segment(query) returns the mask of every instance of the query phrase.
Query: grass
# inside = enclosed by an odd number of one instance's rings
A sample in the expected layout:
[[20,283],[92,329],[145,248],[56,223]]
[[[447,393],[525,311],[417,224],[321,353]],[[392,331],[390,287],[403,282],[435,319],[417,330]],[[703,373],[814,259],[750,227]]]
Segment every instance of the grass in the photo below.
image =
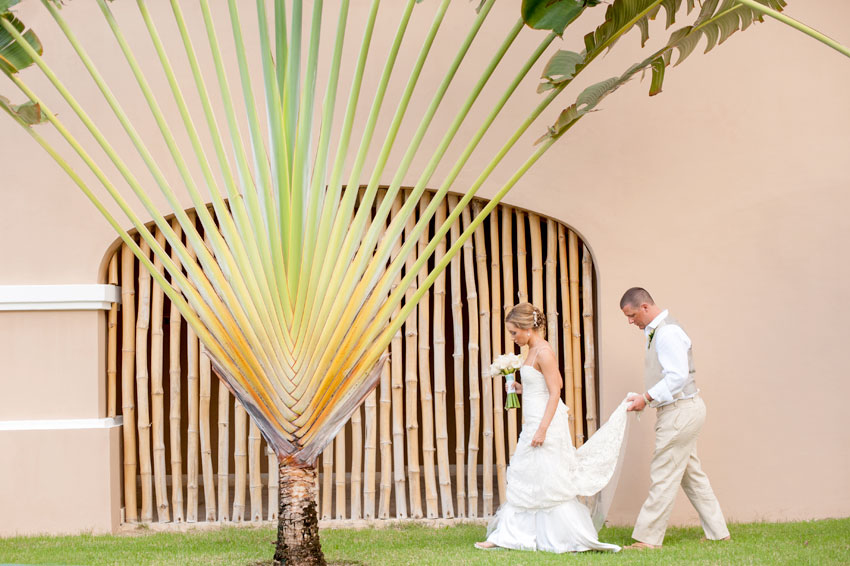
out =
[[[484,565],[530,566],[551,564],[636,565],[770,565],[850,565],[850,522],[850,518],[808,522],[736,524],[730,527],[734,541],[713,543],[700,541],[702,533],[700,528],[673,528],[668,531],[662,551],[630,551],[617,554],[589,553],[566,555],[510,551],[479,551],[472,544],[484,537],[485,527],[471,525],[437,528],[419,526],[357,530],[323,530],[321,536],[326,558],[331,566],[368,566],[413,565],[421,566]],[[275,530],[267,528],[233,528],[185,533],[148,533],[136,535],[110,536],[21,537],[0,539],[0,564],[109,565],[222,565],[255,566],[270,564],[274,548]],[[601,540],[622,545],[630,543],[630,528],[605,528],[600,534]]]

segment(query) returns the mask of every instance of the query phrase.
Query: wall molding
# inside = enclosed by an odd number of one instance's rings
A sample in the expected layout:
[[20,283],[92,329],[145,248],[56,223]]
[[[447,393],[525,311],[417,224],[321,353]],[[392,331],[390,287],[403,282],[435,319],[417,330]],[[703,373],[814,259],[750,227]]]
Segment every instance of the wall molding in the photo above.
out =
[[123,416],[98,419],[56,419],[34,420],[18,420],[0,421],[0,431],[22,431],[45,430],[66,430],[99,429],[111,428],[122,426],[123,422]]
[[0,311],[32,311],[55,310],[109,310],[113,304],[121,303],[121,290],[119,286],[103,284],[71,284],[69,285],[0,285]]

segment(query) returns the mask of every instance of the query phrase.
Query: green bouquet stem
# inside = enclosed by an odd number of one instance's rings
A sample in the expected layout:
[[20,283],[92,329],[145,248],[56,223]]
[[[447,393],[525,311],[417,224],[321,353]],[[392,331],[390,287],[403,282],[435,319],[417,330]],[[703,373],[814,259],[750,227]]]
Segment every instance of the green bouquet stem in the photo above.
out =
[[[520,404],[518,396],[514,391],[508,392],[505,407],[506,410],[520,408]],[[514,373],[510,373],[505,375],[506,383],[510,384],[515,383]]]

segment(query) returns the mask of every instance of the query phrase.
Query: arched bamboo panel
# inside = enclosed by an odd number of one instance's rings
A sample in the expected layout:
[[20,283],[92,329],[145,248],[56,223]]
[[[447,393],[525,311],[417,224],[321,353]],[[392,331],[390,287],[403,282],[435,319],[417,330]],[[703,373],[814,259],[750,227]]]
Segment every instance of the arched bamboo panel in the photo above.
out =
[[[492,357],[516,349],[503,329],[503,315],[516,303],[526,299],[546,312],[548,338],[556,352],[565,379],[564,398],[571,410],[571,427],[578,446],[597,428],[597,406],[594,268],[588,246],[569,227],[537,214],[500,204],[466,244],[388,347],[390,354],[378,386],[320,457],[318,512],[322,520],[489,517],[505,497],[505,471],[515,447],[522,410],[504,411],[503,381],[486,376]],[[274,456],[245,411],[220,382],[216,388],[211,369],[196,336],[180,322],[180,316],[123,245],[109,260],[108,281],[122,284],[123,308],[107,312],[107,407],[121,407],[125,425],[122,465],[125,475],[122,503],[126,522],[256,522],[276,520],[278,472]],[[435,252],[440,258],[484,203],[474,200]],[[430,225],[431,234],[459,199],[451,194]],[[425,210],[432,196],[424,194],[419,211]],[[404,193],[393,204],[394,212],[400,210]],[[423,250],[428,237],[423,236],[417,251]]]

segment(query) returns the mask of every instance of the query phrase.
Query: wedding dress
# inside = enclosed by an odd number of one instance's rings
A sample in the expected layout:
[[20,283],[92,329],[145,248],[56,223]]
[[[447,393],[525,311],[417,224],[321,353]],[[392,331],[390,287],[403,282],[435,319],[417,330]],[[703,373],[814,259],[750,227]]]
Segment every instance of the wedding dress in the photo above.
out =
[[[574,448],[569,430],[567,407],[560,400],[541,447],[532,447],[531,442],[543,416],[550,395],[543,374],[532,366],[525,365],[520,368],[522,387],[522,407],[524,422],[517,446],[507,471],[507,496],[488,526],[487,541],[500,547],[521,550],[537,550],[558,553],[593,550],[620,551],[620,546],[600,542],[597,537],[609,502],[599,501],[599,494],[612,480],[621,453],[627,420],[625,401],[616,409],[607,422],[578,451]],[[591,513],[591,509],[580,500],[596,495],[595,518]]]

